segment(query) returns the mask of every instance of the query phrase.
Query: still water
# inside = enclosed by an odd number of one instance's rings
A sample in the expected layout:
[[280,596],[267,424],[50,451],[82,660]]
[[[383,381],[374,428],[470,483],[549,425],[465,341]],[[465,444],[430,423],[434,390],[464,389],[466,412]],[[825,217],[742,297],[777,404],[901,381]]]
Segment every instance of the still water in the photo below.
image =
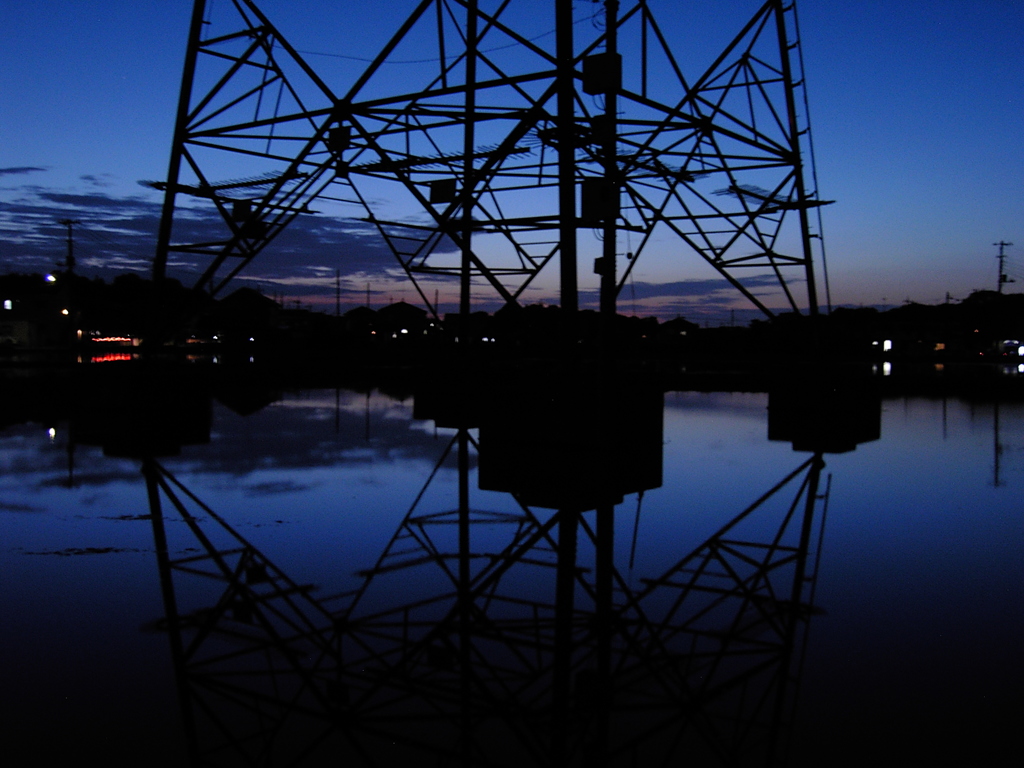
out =
[[67,423],[14,425],[0,433],[0,596],[4,748],[19,765],[95,757],[109,765],[322,765],[995,765],[1020,752],[1024,694],[1024,406],[907,398],[883,400],[880,436],[844,453],[817,455],[769,439],[766,394],[669,392],[664,399],[660,477],[625,490],[611,514],[578,513],[571,532],[535,487],[516,496],[506,475],[483,466],[489,437],[414,418],[413,400],[333,389],[289,393],[246,416],[214,403],[209,441],[149,464],[70,442]]

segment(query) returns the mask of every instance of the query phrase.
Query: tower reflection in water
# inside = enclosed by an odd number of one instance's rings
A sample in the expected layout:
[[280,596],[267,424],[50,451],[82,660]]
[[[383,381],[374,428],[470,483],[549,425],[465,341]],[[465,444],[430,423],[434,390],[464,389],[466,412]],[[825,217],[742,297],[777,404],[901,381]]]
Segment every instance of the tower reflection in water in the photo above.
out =
[[[803,649],[812,614],[830,480],[823,477],[826,453],[847,451],[879,436],[879,400],[830,387],[783,386],[769,397],[769,439],[790,441],[806,458],[697,546],[681,542],[673,565],[637,579],[621,568],[627,549],[632,570],[637,538],[615,542],[615,516],[625,513],[623,499],[661,485],[662,392],[632,380],[571,374],[537,387],[528,376],[504,377],[484,403],[467,391],[423,390],[416,395],[416,414],[454,432],[383,552],[343,567],[360,568],[357,588],[332,596],[294,580],[159,463],[168,440],[132,448],[142,458],[166,616],[160,623],[169,638],[193,764],[510,766],[631,765],[784,765],[796,703]],[[476,464],[480,489],[505,492],[515,501],[515,512],[484,510],[474,504],[470,478]],[[458,492],[435,509],[425,500],[440,471],[455,465]]]

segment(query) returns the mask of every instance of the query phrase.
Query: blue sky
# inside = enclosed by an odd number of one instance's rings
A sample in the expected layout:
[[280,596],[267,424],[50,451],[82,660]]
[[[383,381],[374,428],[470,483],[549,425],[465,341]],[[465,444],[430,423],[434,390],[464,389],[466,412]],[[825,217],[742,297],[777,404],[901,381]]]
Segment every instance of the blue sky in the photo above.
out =
[[[1014,0],[801,0],[799,8],[821,197],[838,201],[823,211],[833,304],[867,304],[941,301],[947,292],[960,299],[974,289],[996,287],[996,240],[1011,240],[1009,271],[1020,279],[1009,290],[1024,291],[1024,167],[1024,3]],[[160,196],[136,182],[165,177],[191,4],[188,0],[0,2],[0,271],[44,271],[64,255],[58,218],[82,219],[78,256],[97,274],[112,275],[115,269],[147,269]],[[275,255],[269,248],[246,272],[269,290],[333,303],[333,270],[342,270],[358,304],[368,281],[381,296],[414,298],[414,292],[384,274],[394,266],[372,235],[353,224],[320,218],[290,231]],[[361,70],[415,4],[409,0],[384,3],[264,0],[261,7],[318,70],[341,84]],[[672,307],[685,315],[704,316],[746,306],[713,286],[716,274],[697,258],[664,264],[638,263],[634,286],[623,291],[623,310]],[[664,28],[678,35],[685,62],[699,72],[760,4],[754,0],[697,0],[687,3],[650,0]],[[114,217],[136,234],[125,241],[105,234],[101,222]],[[344,241],[349,255],[344,263],[322,257],[325,245]],[[539,29],[551,3],[540,0],[512,0],[537,14]],[[660,283],[676,303],[646,304]],[[591,14],[593,5],[577,1],[577,14]],[[715,300],[698,300],[706,285]],[[350,60],[318,55],[340,52]]]

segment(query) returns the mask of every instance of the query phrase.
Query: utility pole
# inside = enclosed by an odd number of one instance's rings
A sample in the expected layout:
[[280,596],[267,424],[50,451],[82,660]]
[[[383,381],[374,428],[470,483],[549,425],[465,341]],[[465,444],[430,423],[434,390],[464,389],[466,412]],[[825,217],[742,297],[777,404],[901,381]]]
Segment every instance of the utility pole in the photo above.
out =
[[73,226],[82,222],[71,219],[63,219],[58,222],[67,228],[67,251],[66,260],[64,265],[66,269],[65,286],[67,301],[67,306],[64,310],[68,317],[69,326],[68,337],[70,345],[74,347],[78,340],[77,324],[76,319],[77,310],[75,305],[74,284],[75,259],[74,254]]
[[67,228],[67,235],[66,239],[67,245],[67,253],[65,265],[68,273],[73,275],[75,267],[73,235],[73,226],[76,224],[82,224],[80,220],[62,219],[58,222]]
[[999,262],[998,292],[1002,294],[1003,284],[1009,282],[1013,282],[1004,272],[1004,265],[1005,255],[1004,251],[1005,247],[1014,245],[1010,242],[1001,241],[993,244],[999,248],[998,258]]
[[340,317],[341,295],[341,291],[340,270],[336,270],[335,283],[336,316]]

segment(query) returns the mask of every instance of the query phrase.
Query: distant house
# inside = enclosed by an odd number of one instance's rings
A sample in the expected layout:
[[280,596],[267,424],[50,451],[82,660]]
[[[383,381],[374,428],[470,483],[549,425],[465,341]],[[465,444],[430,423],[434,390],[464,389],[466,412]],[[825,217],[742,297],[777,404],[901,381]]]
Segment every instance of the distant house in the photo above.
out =
[[263,327],[271,325],[277,318],[280,308],[276,301],[251,288],[245,287],[238,289],[218,303],[218,315],[232,325],[239,325]]
[[450,313],[445,315],[444,322],[445,334],[453,341],[457,339],[461,341],[466,340],[471,344],[490,343],[495,340],[496,333],[501,336],[503,341],[507,340],[507,334],[498,333],[497,329],[502,328],[502,323],[497,315],[492,316],[482,311],[477,311],[469,314],[465,329],[462,324],[463,319],[460,313]]
[[359,306],[343,314],[344,332],[347,337],[354,339],[365,338],[375,334],[377,319],[377,312],[367,306]]
[[643,346],[651,346],[658,337],[661,330],[657,318],[653,317],[640,318],[635,316],[619,315],[616,319],[616,330],[620,340],[632,344],[639,344]]
[[689,336],[699,329],[699,325],[695,323],[688,321],[681,317],[678,317],[674,319],[666,321],[659,326],[658,333],[660,338],[663,342],[672,343],[683,339]]
[[376,326],[379,334],[383,333],[385,337],[398,338],[404,336],[422,336],[428,325],[427,312],[423,309],[401,301],[381,308],[376,314]]
[[561,308],[557,306],[547,306],[540,304],[533,304],[520,307],[508,304],[495,313],[496,332],[502,343],[534,349],[544,348],[556,343],[561,338],[562,320]]
[[226,335],[228,341],[235,339],[243,340],[275,328],[281,313],[281,308],[275,301],[248,287],[238,289],[217,303],[207,322],[215,334]]

